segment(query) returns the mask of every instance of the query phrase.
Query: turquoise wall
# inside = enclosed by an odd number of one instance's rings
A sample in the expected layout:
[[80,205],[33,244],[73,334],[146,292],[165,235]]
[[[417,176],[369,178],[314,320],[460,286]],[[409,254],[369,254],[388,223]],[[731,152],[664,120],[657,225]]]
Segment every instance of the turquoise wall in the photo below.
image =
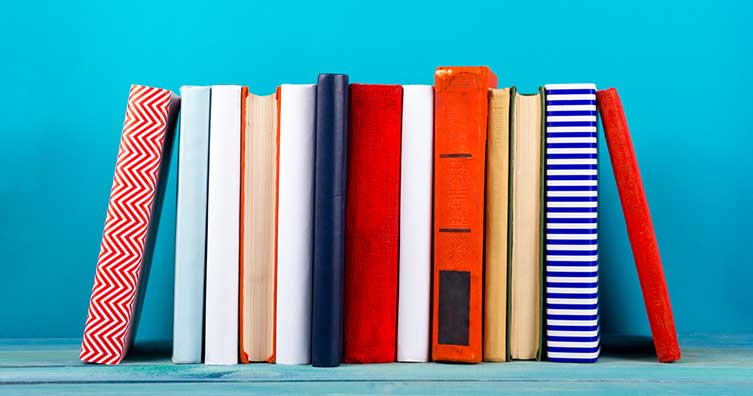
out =
[[[82,334],[130,83],[140,83],[178,90],[181,84],[238,83],[257,93],[270,93],[279,83],[312,83],[320,71],[347,72],[353,82],[388,83],[432,83],[435,66],[453,64],[488,64],[497,72],[501,83],[530,91],[547,82],[595,82],[601,88],[617,86],[625,104],[657,233],[679,332],[753,332],[753,211],[751,207],[753,163],[749,141],[753,136],[753,54],[752,3],[741,1],[702,2],[688,1],[520,1],[430,2],[423,4],[406,1],[355,2],[339,1],[301,3],[229,1],[184,2],[137,1],[11,2],[0,13],[0,75],[4,76],[0,96],[0,252],[0,337],[78,337]],[[647,334],[648,327],[611,168],[601,139],[601,305],[605,332]],[[164,211],[139,334],[140,339],[168,339],[171,334],[175,202],[169,202]],[[175,197],[175,162],[167,178],[167,197]]]

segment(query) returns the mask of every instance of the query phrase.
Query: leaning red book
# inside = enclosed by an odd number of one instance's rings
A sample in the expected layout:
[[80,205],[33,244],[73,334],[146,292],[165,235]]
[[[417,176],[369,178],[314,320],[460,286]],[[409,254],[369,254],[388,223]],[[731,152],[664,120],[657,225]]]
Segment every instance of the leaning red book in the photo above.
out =
[[662,362],[672,362],[680,359],[681,355],[677,338],[669,296],[657,242],[640,173],[627,122],[619,96],[614,88],[597,92],[597,102],[603,125],[614,174],[620,197],[628,233],[639,278],[658,360]]
[[160,173],[166,162],[172,126],[179,102],[178,97],[168,90],[137,85],[133,85],[130,91],[106,219],[80,355],[81,361],[104,364],[117,364],[126,356],[138,315],[139,283],[147,268],[149,229],[155,221],[153,211],[158,195]]

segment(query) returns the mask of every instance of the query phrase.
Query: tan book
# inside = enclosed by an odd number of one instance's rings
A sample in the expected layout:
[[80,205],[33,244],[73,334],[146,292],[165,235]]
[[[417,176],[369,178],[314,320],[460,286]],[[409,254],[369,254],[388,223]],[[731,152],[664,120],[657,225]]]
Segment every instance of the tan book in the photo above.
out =
[[513,88],[511,95],[511,124],[510,223],[509,277],[510,281],[509,306],[509,347],[510,358],[522,360],[540,359],[542,326],[542,233],[542,114],[543,92],[531,95],[521,95]]
[[249,94],[246,103],[246,131],[242,145],[242,214],[241,283],[240,338],[242,362],[274,362],[276,249],[278,155],[277,94],[261,96]]
[[507,359],[507,280],[508,230],[509,150],[510,88],[489,89],[488,106],[486,189],[485,246],[485,275],[483,349],[483,361],[502,362]]

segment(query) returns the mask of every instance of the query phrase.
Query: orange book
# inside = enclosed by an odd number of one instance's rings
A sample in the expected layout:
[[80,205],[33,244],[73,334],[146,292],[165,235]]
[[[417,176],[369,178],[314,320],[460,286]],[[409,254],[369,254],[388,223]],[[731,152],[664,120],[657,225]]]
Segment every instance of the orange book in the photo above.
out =
[[278,103],[277,94],[263,96],[248,94],[245,99],[245,132],[242,145],[241,252],[240,274],[240,361],[244,363],[253,362],[274,362],[275,354],[276,255],[277,221],[278,147]]
[[241,177],[240,182],[240,197],[239,218],[240,223],[239,232],[239,310],[239,319],[238,323],[239,329],[239,357],[241,363],[249,363],[248,357],[243,348],[244,341],[243,330],[243,313],[245,309],[243,296],[244,278],[244,268],[243,261],[249,247],[244,246],[245,235],[246,231],[245,216],[248,209],[244,203],[246,198],[244,191],[245,190],[244,175],[250,165],[245,163],[246,153],[246,136],[247,130],[246,107],[248,92],[248,87],[244,86],[241,89],[241,122],[240,157],[240,173]]
[[497,77],[488,67],[440,67],[435,71],[434,190],[434,243],[432,345],[432,360],[476,363],[482,360],[482,326],[485,164],[487,124],[487,101],[488,89],[497,87]]

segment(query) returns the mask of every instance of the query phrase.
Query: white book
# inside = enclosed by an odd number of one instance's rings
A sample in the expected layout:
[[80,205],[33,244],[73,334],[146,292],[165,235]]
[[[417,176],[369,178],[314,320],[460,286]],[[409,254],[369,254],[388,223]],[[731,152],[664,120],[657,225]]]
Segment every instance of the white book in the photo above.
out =
[[209,145],[210,87],[199,87],[183,86],[180,91],[183,99],[180,120],[176,222],[174,308],[173,350],[172,361],[176,363],[201,363],[202,359],[206,233],[208,165]]
[[432,196],[433,158],[433,87],[428,85],[404,85],[403,104],[401,162],[401,187],[398,320],[397,339],[397,360],[403,362],[428,362],[430,357],[430,315],[431,293]]
[[213,86],[211,98],[207,214],[206,295],[205,328],[205,364],[238,364],[238,319],[239,291],[240,161],[241,123],[241,102],[242,86]]
[[316,85],[291,85],[283,84],[280,91],[279,172],[277,262],[276,364],[309,364],[311,360],[311,328],[313,249],[313,209],[316,102]]

